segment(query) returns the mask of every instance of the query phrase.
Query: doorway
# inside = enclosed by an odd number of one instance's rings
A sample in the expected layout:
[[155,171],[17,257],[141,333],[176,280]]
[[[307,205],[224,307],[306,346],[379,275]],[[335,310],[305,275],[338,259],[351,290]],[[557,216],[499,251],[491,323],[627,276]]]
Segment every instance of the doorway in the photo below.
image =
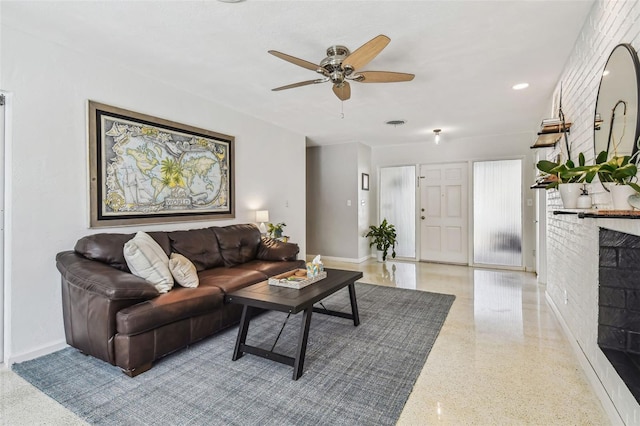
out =
[[415,217],[416,195],[416,166],[410,166],[384,167],[380,169],[379,214],[379,222],[386,218],[395,227],[398,243],[395,250],[398,257],[415,259],[416,255],[415,241],[416,235],[416,221]]
[[473,242],[474,264],[481,264],[514,267],[522,267],[523,263],[522,254],[522,162],[519,158],[514,160],[483,161],[473,162]]
[[5,214],[4,199],[5,177],[6,168],[5,165],[5,135],[6,103],[6,95],[0,91],[0,168],[2,169],[0,175],[0,364],[4,363],[4,355],[5,323],[4,319],[5,309],[5,294],[4,271],[4,254]]
[[420,193],[421,197],[420,220],[420,260],[448,263],[468,264],[468,163],[454,163],[450,164],[420,165]]

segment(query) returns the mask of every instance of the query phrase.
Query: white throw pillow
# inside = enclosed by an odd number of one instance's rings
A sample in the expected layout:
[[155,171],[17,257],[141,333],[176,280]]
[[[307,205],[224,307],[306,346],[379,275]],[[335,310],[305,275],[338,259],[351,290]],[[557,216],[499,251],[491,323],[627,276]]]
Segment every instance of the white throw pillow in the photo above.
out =
[[183,287],[193,288],[198,287],[199,283],[196,267],[189,259],[182,255],[177,253],[171,253],[169,264],[169,268],[176,282]]
[[150,236],[144,232],[137,232],[134,238],[125,243],[123,252],[127,264],[131,272],[135,275],[143,278],[153,284],[160,293],[166,293],[173,287],[174,281],[168,266],[169,258],[159,244]]

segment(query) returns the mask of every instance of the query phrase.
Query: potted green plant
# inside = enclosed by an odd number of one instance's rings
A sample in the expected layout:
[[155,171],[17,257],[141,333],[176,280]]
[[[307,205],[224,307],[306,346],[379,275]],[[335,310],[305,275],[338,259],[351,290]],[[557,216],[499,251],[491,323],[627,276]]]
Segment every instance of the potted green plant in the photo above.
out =
[[[617,185],[628,185],[632,187],[638,192],[640,192],[640,186],[634,181],[637,181],[637,167],[635,163],[631,162],[631,156],[617,156],[605,161],[596,161],[598,168],[597,174],[602,183],[613,183]],[[599,154],[599,158],[607,154],[605,150]]]
[[397,243],[397,234],[394,225],[389,223],[385,217],[379,226],[371,225],[365,237],[371,238],[370,247],[375,245],[378,252],[378,261],[385,262],[390,247],[392,251],[392,258],[396,258],[395,246]]
[[601,182],[606,189],[611,192],[613,208],[617,210],[630,210],[634,208],[628,203],[628,197],[640,192],[640,185],[637,184],[637,175],[638,169],[631,156],[615,156],[607,161],[607,151],[602,151],[598,156],[596,160],[597,168],[597,174]]
[[[543,176],[547,182],[551,182],[545,187],[548,189],[557,188],[560,184],[567,183],[579,183],[584,182],[587,178],[584,168],[586,163],[585,158],[583,153],[580,153],[578,158],[579,164],[577,168],[572,160],[568,160],[564,163],[542,160],[537,163],[536,166],[543,174]],[[590,179],[594,179],[592,175]]]
[[287,224],[283,222],[281,223],[274,224],[270,223],[268,225],[268,233],[271,238],[281,238],[283,235],[283,229],[286,225]]
[[583,153],[580,153],[578,158],[579,166],[576,167],[574,162],[569,159],[564,163],[542,160],[537,163],[536,167],[544,173],[545,181],[549,182],[545,189],[559,188],[559,189],[564,208],[576,208],[578,199],[584,182],[586,181],[590,182],[597,173],[590,169],[586,171],[586,161]]

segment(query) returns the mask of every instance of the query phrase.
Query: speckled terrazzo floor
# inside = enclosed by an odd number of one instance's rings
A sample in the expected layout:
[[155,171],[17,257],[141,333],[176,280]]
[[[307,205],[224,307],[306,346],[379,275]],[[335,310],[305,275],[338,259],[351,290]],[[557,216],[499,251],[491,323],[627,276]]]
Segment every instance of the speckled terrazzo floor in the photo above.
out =
[[[347,269],[361,270],[364,274],[363,282],[457,295],[456,300],[399,420],[398,425],[424,425],[441,424],[464,425],[605,425],[610,423],[588,383],[569,344],[544,297],[544,287],[537,285],[534,273],[477,269],[460,266],[406,262],[389,262],[385,264],[369,261],[361,264],[325,262],[326,266]],[[10,371],[0,369],[0,425],[59,425],[84,424],[81,420]]]
[[430,425],[437,424],[460,425],[605,425],[611,424],[588,382],[558,322],[545,300],[544,287],[537,284],[535,274],[515,271],[494,270],[437,264],[406,262],[388,262],[384,264],[371,261],[358,265],[331,263],[333,267],[363,270],[365,282],[457,295],[456,300],[398,421],[398,425]]

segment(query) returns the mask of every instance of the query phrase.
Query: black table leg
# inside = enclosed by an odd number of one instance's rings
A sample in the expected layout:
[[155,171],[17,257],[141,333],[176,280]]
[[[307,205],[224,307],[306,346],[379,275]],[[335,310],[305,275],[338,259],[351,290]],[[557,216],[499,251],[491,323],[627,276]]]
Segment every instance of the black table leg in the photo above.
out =
[[354,283],[350,283],[348,287],[350,299],[353,318],[354,324],[354,326],[358,326],[360,324],[359,315],[356,298],[355,288]]
[[251,307],[247,305],[243,305],[243,309],[237,338],[232,359],[234,361],[242,357],[244,353],[241,348],[245,343],[249,327],[249,323],[251,318]]
[[304,361],[305,357],[309,331],[313,309],[312,305],[303,311],[303,316],[298,343],[294,365],[293,380],[296,380],[303,375]]

